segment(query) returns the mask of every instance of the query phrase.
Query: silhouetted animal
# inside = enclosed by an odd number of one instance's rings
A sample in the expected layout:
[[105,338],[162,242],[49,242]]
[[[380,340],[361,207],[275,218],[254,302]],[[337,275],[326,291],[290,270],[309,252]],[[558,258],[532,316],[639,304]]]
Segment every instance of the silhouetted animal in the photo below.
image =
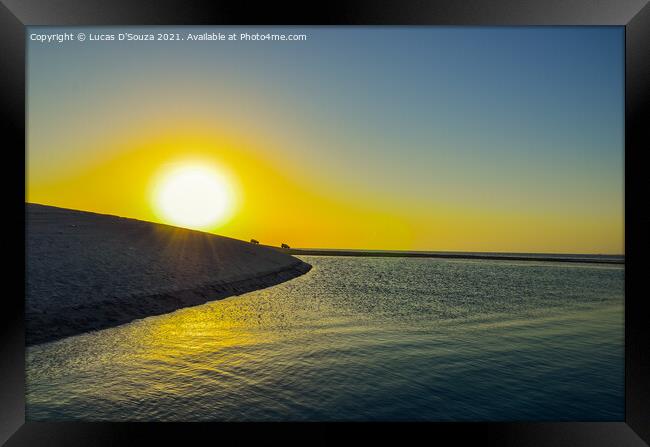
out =
[[281,248],[285,249],[289,249],[290,247],[290,246],[284,243],[282,243],[281,246]]
[[250,243],[255,244],[259,244],[259,241],[255,239],[251,239],[250,242]]

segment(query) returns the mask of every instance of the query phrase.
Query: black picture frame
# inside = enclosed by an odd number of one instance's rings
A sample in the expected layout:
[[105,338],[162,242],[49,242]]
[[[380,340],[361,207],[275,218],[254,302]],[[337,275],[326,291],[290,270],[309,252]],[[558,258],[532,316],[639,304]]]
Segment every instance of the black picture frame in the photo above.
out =
[[[0,62],[2,66],[2,120],[6,127],[3,155],[5,171],[16,175],[1,175],[6,195],[5,222],[9,227],[3,238],[7,261],[5,283],[14,287],[4,289],[0,319],[0,441],[9,446],[36,445],[130,445],[158,439],[187,440],[189,436],[200,435],[217,442],[227,435],[236,436],[242,441],[258,435],[282,435],[285,441],[290,438],[338,442],[342,430],[358,432],[388,441],[405,442],[408,436],[416,435],[433,444],[443,438],[455,443],[469,440],[497,445],[635,446],[650,442],[650,346],[643,280],[645,271],[644,255],[649,246],[650,213],[642,189],[648,183],[643,151],[650,148],[649,127],[645,120],[650,103],[650,7],[645,0],[519,0],[353,1],[305,2],[301,5],[266,2],[254,6],[247,2],[221,1],[208,2],[155,0],[142,1],[58,0],[2,0],[0,7]],[[559,25],[608,25],[625,27],[626,52],[625,137],[625,359],[625,422],[491,423],[342,424],[252,424],[118,423],[53,423],[25,422],[25,378],[24,309],[25,261],[24,240],[25,186],[25,27],[31,25],[194,25],[293,25]]]

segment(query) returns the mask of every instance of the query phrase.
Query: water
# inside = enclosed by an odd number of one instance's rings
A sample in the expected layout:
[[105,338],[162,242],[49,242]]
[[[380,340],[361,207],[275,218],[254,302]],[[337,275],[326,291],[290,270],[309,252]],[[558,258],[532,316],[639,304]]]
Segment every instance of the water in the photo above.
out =
[[303,257],[313,268],[308,274],[279,286],[30,348],[27,353],[27,420],[149,420],[180,421],[237,420],[460,420],[468,421],[537,420],[624,420],[624,323],[623,306],[624,272],[623,266],[527,262],[393,258]]

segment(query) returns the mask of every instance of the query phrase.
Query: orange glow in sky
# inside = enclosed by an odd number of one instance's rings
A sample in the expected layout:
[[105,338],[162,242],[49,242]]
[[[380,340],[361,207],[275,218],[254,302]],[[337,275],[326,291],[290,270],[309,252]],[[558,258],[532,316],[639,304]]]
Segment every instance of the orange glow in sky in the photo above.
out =
[[624,244],[623,115],[623,31],[600,27],[573,29],[461,29],[441,27],[324,29],[310,28],[308,41],[287,43],[219,43],[86,42],[82,45],[46,45],[28,42],[27,201],[182,226],[271,245],[286,243],[293,247],[505,252],[622,254]]

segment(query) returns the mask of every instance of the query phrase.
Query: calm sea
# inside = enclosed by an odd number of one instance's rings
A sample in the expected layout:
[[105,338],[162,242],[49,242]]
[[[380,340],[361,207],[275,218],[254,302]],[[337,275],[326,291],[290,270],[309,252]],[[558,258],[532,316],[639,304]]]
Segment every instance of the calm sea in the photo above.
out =
[[29,420],[159,420],[172,421],[237,420],[581,420],[624,420],[624,266],[564,263],[396,258],[303,257],[314,268],[304,276],[274,287],[27,349],[27,416]]

